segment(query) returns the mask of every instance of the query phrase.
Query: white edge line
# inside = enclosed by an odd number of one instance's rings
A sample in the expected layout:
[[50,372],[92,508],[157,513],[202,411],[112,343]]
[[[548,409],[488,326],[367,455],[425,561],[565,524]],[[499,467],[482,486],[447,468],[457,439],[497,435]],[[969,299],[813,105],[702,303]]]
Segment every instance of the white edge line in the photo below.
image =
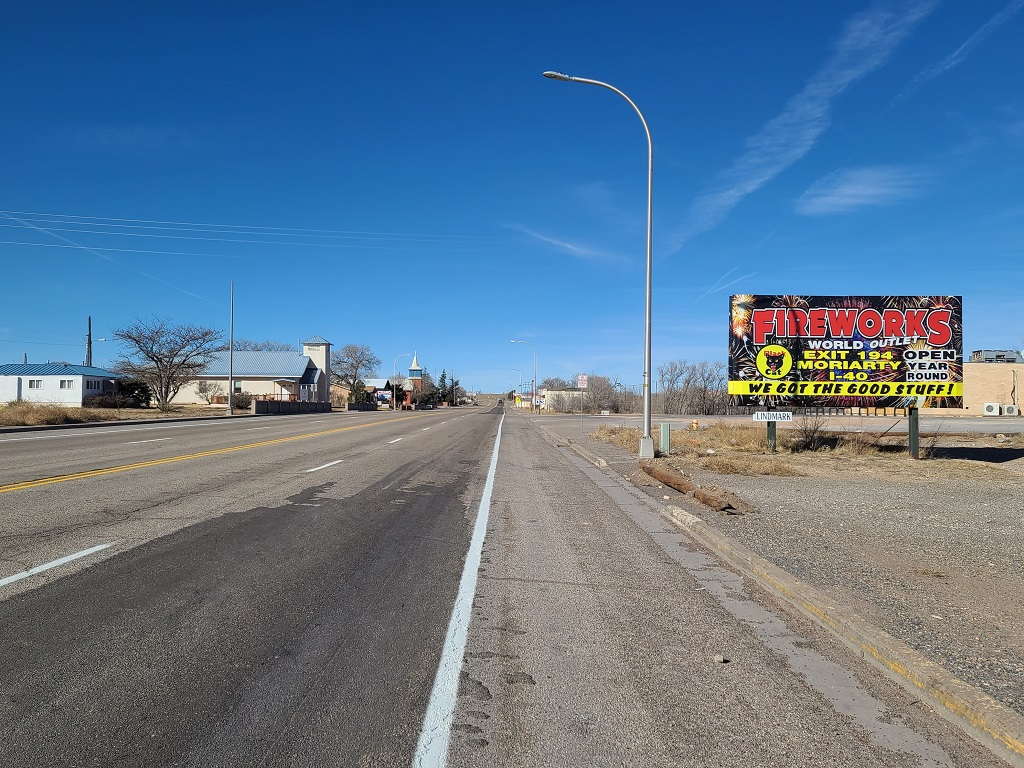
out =
[[304,471],[307,473],[315,472],[316,471],[330,467],[343,462],[345,460],[336,460],[317,467],[312,468]]
[[165,441],[171,440],[174,438],[166,437],[164,438],[159,438],[147,440],[137,441],[132,441],[124,443],[126,445],[136,444],[140,444],[152,442]]
[[401,437],[394,440],[388,441],[388,444],[392,444],[400,441],[404,439],[404,438]]
[[114,545],[116,542],[109,543],[98,545],[32,568],[26,571],[0,579],[0,587],[28,577],[32,576],[75,560],[95,553],[101,551]]
[[447,631],[441,657],[412,763],[413,768],[446,768],[453,718],[479,568],[489,515],[489,510],[498,460],[503,415],[498,428],[489,468],[456,598]]

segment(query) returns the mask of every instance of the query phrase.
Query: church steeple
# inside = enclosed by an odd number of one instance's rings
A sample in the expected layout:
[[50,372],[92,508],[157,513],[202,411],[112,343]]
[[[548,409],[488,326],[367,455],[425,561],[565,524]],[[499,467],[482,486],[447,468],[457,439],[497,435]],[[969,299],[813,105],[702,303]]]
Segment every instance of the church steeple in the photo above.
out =
[[415,351],[413,355],[413,360],[409,368],[409,379],[414,379],[418,380],[422,379],[422,368],[419,364]]

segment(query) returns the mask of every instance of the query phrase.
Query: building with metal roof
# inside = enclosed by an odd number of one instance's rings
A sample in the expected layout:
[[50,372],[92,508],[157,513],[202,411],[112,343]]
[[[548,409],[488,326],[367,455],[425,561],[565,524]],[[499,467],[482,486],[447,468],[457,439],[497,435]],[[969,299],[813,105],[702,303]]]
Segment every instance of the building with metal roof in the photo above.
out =
[[260,399],[326,402],[330,400],[330,343],[319,336],[315,336],[302,343],[302,351],[266,351],[236,350],[231,355],[226,351],[217,353],[207,366],[202,377],[181,389],[173,402],[179,404],[206,402],[208,396],[216,402],[226,402],[229,378],[236,393],[246,392]]
[[23,401],[71,406],[81,406],[84,400],[90,397],[114,391],[118,375],[108,370],[97,367],[64,363],[34,363],[30,364],[0,364],[0,402]]

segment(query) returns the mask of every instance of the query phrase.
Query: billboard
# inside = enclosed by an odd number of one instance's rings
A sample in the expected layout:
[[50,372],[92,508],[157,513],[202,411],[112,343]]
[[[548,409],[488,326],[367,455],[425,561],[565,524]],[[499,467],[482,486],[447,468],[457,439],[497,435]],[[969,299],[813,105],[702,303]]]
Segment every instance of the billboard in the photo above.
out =
[[730,326],[728,368],[728,392],[735,405],[779,407],[905,407],[923,400],[926,407],[962,407],[962,296],[844,296],[734,295],[730,297]]

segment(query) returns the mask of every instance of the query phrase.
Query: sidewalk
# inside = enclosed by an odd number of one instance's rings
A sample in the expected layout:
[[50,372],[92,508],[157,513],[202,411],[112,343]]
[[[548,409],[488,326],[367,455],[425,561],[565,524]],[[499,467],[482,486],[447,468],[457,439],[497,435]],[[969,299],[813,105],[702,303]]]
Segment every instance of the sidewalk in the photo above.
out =
[[729,489],[760,511],[747,515],[721,515],[640,472],[635,455],[581,433],[578,420],[524,417],[604,471],[618,474],[663,503],[666,516],[672,516],[692,537],[771,592],[840,637],[852,649],[1007,759],[1024,766],[1024,645],[1019,628],[1024,625],[1024,529],[1024,490],[991,493],[981,472],[976,480],[929,479],[909,486],[882,485],[853,478],[759,477],[707,474],[693,479]]

